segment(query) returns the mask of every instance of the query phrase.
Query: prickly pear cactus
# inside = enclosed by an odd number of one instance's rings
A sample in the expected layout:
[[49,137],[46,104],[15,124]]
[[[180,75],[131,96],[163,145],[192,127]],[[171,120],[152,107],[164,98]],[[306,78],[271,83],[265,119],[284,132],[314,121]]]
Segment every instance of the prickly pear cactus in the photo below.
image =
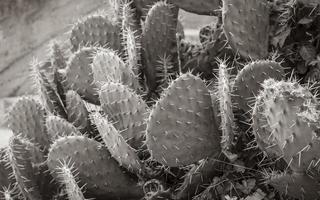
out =
[[102,85],[107,82],[110,82],[121,83],[128,86],[138,92],[140,88],[138,80],[138,79],[131,68],[124,63],[124,61],[118,56],[116,52],[110,49],[103,49],[103,50],[96,53],[93,59],[92,67],[94,80],[95,80],[96,84]]
[[275,139],[275,137],[272,133],[272,129],[268,123],[266,116],[264,114],[264,100],[261,95],[256,98],[256,101],[252,111],[252,128],[256,143],[257,143],[258,147],[270,157],[273,158],[278,158],[283,156],[283,154],[282,150],[279,145]]
[[265,59],[268,55],[268,45],[269,17],[269,9],[267,0],[247,0],[243,1],[223,0],[222,14],[223,16],[223,24],[224,32],[228,40],[228,42],[235,52],[239,52],[240,55],[246,58],[259,59]]
[[138,12],[140,16],[146,16],[148,14],[148,10],[151,9],[149,8],[160,0],[133,0],[134,6],[136,7],[137,11]]
[[234,102],[238,108],[242,109],[245,112],[249,112],[253,106],[255,98],[258,94],[259,90],[262,89],[261,85],[263,81],[267,79],[272,78],[276,80],[282,80],[285,75],[284,70],[279,63],[274,61],[264,60],[256,61],[247,64],[237,75],[234,84],[233,92],[234,94]]
[[[9,178],[8,174],[12,174],[12,170],[9,166],[8,168],[8,158],[6,148],[0,148],[0,188],[9,188],[10,186],[13,182],[13,180]],[[0,197],[2,197],[1,195],[0,193]]]
[[135,36],[135,32],[133,30],[129,29],[127,29],[124,33],[124,40],[126,43],[126,47],[125,51],[126,55],[126,62],[128,66],[128,68],[132,70],[137,77],[140,73],[140,71],[141,65],[140,67],[141,53],[141,47],[140,36]]
[[97,45],[101,47],[108,47],[113,49],[117,51],[121,51],[122,47],[121,46],[121,32],[120,28],[117,24],[117,22],[103,15],[95,14],[84,19],[76,23],[72,28],[71,33],[70,40],[73,48],[72,49],[74,52],[80,49],[78,47],[86,46],[90,46]]
[[[161,58],[168,56],[174,59],[173,57],[172,50],[176,49],[176,31],[177,23],[176,14],[172,11],[172,6],[164,2],[158,2],[152,6],[152,7],[149,11],[145,21],[144,27],[141,38],[142,52],[143,59],[145,63],[143,64],[145,65],[143,69],[145,75],[148,88],[149,96],[157,90],[159,78],[158,75],[157,67]],[[156,46],[158,48],[153,48]]]
[[11,167],[19,188],[19,190],[24,198],[29,200],[29,199],[41,200],[45,197],[41,193],[39,182],[40,177],[37,175],[36,166],[44,162],[44,157],[39,149],[33,144],[28,141],[18,137],[13,137],[10,142],[8,152],[9,160]]
[[319,186],[318,179],[316,179],[310,175],[303,173],[279,173],[274,172],[266,174],[265,178],[265,182],[272,185],[274,187],[284,195],[287,196],[299,199],[319,199],[320,197],[319,190]]
[[145,121],[147,118],[148,112],[146,103],[142,99],[142,98],[129,88],[126,86],[119,83],[115,83],[109,82],[101,87],[100,96],[101,106],[106,115],[110,122],[114,123],[115,129],[119,130],[124,139],[135,149],[140,149],[143,144],[145,132],[146,125]]
[[85,134],[89,134],[91,130],[91,125],[89,117],[89,113],[86,107],[84,102],[78,93],[74,92],[76,91],[69,90],[66,94],[66,107],[68,118],[67,118],[69,122],[73,124],[81,133]]
[[45,121],[46,114],[44,109],[42,105],[35,100],[31,98],[27,97],[23,97],[18,100],[12,107],[7,116],[8,128],[10,128],[16,136],[21,135],[29,140],[34,143],[40,145],[45,148],[49,148],[50,140],[49,136],[46,132]]
[[204,83],[200,78],[189,73],[182,75],[177,79],[172,82],[168,89],[164,91],[162,96],[151,112],[147,126],[146,143],[153,159],[167,166],[178,166],[187,165],[213,155],[220,151],[220,133],[217,125],[213,120],[213,112],[210,94]]
[[85,200],[85,198],[83,194],[82,189],[78,186],[78,182],[77,178],[75,174],[77,173],[76,170],[72,164],[68,163],[62,163],[56,170],[59,178],[58,179],[61,184],[65,186],[65,190],[67,194],[69,200]]
[[230,76],[227,68],[227,64],[224,62],[220,62],[219,71],[218,84],[218,88],[217,95],[219,99],[219,107],[221,119],[221,127],[222,133],[221,146],[223,151],[229,154],[231,151],[235,141],[234,138],[236,134],[236,128],[234,116],[233,112],[233,108],[231,98],[231,91]]
[[219,170],[224,166],[215,159],[213,159],[209,158],[209,159],[202,160],[202,161],[192,167],[185,176],[182,184],[178,189],[176,196],[177,199],[187,199],[192,197],[201,193],[205,188],[201,187],[202,186],[211,182],[211,179],[215,176],[219,175]]
[[58,89],[54,79],[56,74],[55,70],[52,65],[48,62],[42,64],[35,60],[34,60],[32,64],[32,73],[33,79],[35,83],[35,89],[39,92],[37,92],[41,98],[46,110],[47,111],[56,115],[60,115],[62,117],[66,118],[66,111],[64,107],[63,101],[58,92]]
[[58,176],[57,168],[59,167],[61,162],[65,161],[73,165],[78,171],[78,176],[80,180],[79,185],[80,187],[84,186],[89,197],[120,198],[126,199],[127,198],[138,198],[143,196],[142,188],[139,187],[134,179],[123,171],[112,157],[106,147],[104,147],[99,143],[91,139],[89,139],[83,136],[69,136],[58,139],[51,147],[47,160],[49,168],[54,175]]
[[284,158],[290,167],[296,172],[305,171],[311,168],[317,167],[319,156],[319,137],[317,133],[319,126],[319,113],[317,99],[313,96],[309,90],[294,82],[286,82],[282,81],[278,82],[272,79],[268,79],[263,84],[264,91],[260,94],[264,100],[264,114],[272,131],[272,135],[283,152]]
[[93,56],[98,49],[91,47],[87,47],[79,50],[74,55],[70,57],[66,70],[66,81],[68,89],[76,91],[82,97],[86,100],[90,102],[95,104],[99,104],[97,89],[96,84],[95,86],[91,65],[93,61]]
[[66,136],[77,135],[81,135],[80,131],[72,124],[70,123],[66,120],[62,118],[55,116],[51,115],[46,118],[46,126],[48,134],[50,137],[51,141],[53,141],[59,138],[59,137]]
[[105,144],[113,158],[118,161],[119,165],[124,167],[130,171],[132,171],[138,174],[142,171],[142,167],[139,159],[134,149],[128,145],[117,129],[106,119],[100,114],[99,113],[95,113],[92,117],[93,117],[94,121]]
[[[155,0],[111,0],[108,12],[100,12],[80,20],[72,26],[67,43],[53,42],[50,47],[50,54],[43,64],[35,63],[33,74],[41,101],[22,97],[8,112],[8,124],[14,135],[9,145],[0,151],[7,152],[6,156],[0,155],[0,199],[54,200],[115,199],[173,199],[177,200],[192,199],[198,200],[211,199],[285,199],[290,198],[319,199],[319,165],[320,161],[319,118],[319,104],[311,87],[304,87],[298,84],[305,83],[310,77],[316,79],[319,66],[320,23],[319,4],[313,0],[279,1],[257,0],[178,0],[159,1]],[[178,22],[179,8],[199,14],[216,15],[217,19],[200,30],[200,43],[191,43],[188,30],[184,36],[183,27]],[[297,68],[289,81],[283,81],[285,76],[284,69]],[[264,173],[266,169],[272,169],[278,172]],[[236,75],[240,65],[245,67]],[[13,169],[6,170],[4,163]],[[298,82],[291,78],[297,75]],[[263,187],[262,180],[269,186]]]
[[65,53],[62,48],[60,44],[56,41],[52,41],[50,45],[50,59],[51,65],[57,68],[58,69],[62,69],[66,68],[67,62],[66,56]]

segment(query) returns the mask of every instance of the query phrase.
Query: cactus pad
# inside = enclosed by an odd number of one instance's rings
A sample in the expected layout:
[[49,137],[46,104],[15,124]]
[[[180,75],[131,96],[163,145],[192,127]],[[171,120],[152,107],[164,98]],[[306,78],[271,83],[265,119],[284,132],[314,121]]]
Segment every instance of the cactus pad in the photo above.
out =
[[71,33],[70,40],[73,47],[73,51],[77,51],[81,46],[88,46],[97,45],[101,47],[108,47],[113,49],[117,51],[121,51],[121,32],[116,22],[114,22],[106,16],[98,15],[92,15],[80,21],[73,26]]
[[76,172],[76,169],[69,163],[62,162],[62,165],[57,168],[56,170],[58,174],[58,179],[61,184],[65,186],[65,188],[68,198],[68,200],[85,200],[85,198],[82,192],[82,189],[78,186],[77,177],[75,176]]
[[70,58],[66,71],[66,81],[68,89],[74,90],[75,91],[79,93],[83,98],[91,103],[98,104],[99,104],[97,90],[94,81],[91,65],[93,61],[93,55],[97,50],[97,48],[82,48],[82,49],[78,51],[71,57]]
[[51,64],[51,63],[47,62],[42,64],[34,60],[32,64],[32,73],[33,79],[35,82],[35,86],[38,91],[38,93],[41,98],[45,108],[47,111],[53,114],[58,115],[65,118],[66,116],[66,110],[65,110],[63,102],[59,94],[57,89],[57,85],[55,83],[55,73],[57,73]]
[[18,100],[12,107],[7,117],[8,127],[13,131],[14,135],[22,135],[32,142],[40,145],[43,147],[48,148],[50,143],[50,139],[46,132],[45,122],[45,118],[46,114],[44,109],[41,104],[39,104],[36,100],[27,97],[23,97]]
[[188,73],[181,75],[178,79],[174,80],[154,107],[150,115],[147,130],[147,138],[146,143],[154,159],[163,164],[169,166],[175,166],[188,165],[212,155],[220,151],[220,133],[216,124],[213,120],[214,116],[210,94],[203,81],[199,78]]
[[157,71],[156,69],[159,64],[160,59],[165,57],[172,56],[172,50],[176,49],[176,35],[177,19],[175,18],[175,14],[172,9],[172,6],[164,2],[158,2],[151,7],[146,18],[141,40],[143,58],[145,67],[143,68],[145,74],[148,88],[150,94],[156,91],[159,84],[158,83]]
[[140,173],[142,169],[139,158],[138,157],[133,148],[129,146],[119,132],[111,123],[100,114],[98,113],[94,113],[96,114],[93,114],[94,121],[105,144],[114,159],[117,160],[120,166],[123,166],[130,171],[132,171],[136,173]]
[[317,131],[320,126],[319,119],[320,118],[318,104],[316,97],[312,95],[310,91],[300,85],[296,82],[285,82],[283,81],[277,82],[272,79],[264,81],[263,86],[264,90],[261,94],[264,99],[265,108],[264,112],[272,131],[273,136],[275,137],[280,147],[284,153],[284,158],[290,167],[295,171],[303,171],[308,169],[318,163],[318,160],[320,156],[319,151],[320,145],[319,138]]
[[97,52],[93,60],[93,62],[92,66],[94,79],[96,83],[102,85],[106,82],[110,82],[121,83],[137,91],[139,90],[139,83],[137,78],[134,73],[123,61],[117,54],[116,52],[110,49],[104,49],[104,50]]
[[34,166],[39,164],[39,163],[44,161],[44,157],[41,156],[40,150],[36,148],[33,144],[29,143],[29,142],[17,137],[12,137],[10,142],[9,147],[8,153],[11,166],[20,191],[25,199],[43,200],[42,195],[40,189],[40,185],[38,185],[39,177],[35,175],[37,172]]
[[77,169],[80,182],[79,183],[80,187],[85,186],[87,193],[106,198],[127,198],[142,197],[142,189],[138,187],[133,179],[122,171],[118,164],[111,156],[107,148],[102,146],[101,144],[91,139],[89,139],[83,136],[67,136],[59,139],[55,141],[50,150],[48,157],[48,165],[50,170],[54,173],[55,177],[57,176],[56,171],[59,166],[61,161],[66,161],[73,164],[73,166]]
[[253,133],[255,137],[256,142],[259,148],[263,151],[270,157],[274,158],[278,158],[283,156],[283,152],[275,138],[276,137],[272,134],[272,130],[268,122],[266,117],[264,114],[264,99],[260,96],[258,96],[252,113],[252,127]]
[[219,104],[221,119],[222,140],[221,141],[222,150],[226,152],[230,152],[234,143],[234,137],[236,133],[235,127],[236,128],[234,116],[233,112],[233,108],[231,100],[231,91],[230,76],[227,67],[226,63],[222,62],[221,62],[219,67],[218,86],[218,92],[217,92],[219,99]]
[[239,52],[240,55],[246,58],[261,59],[266,58],[268,54],[269,22],[269,9],[267,0],[247,0],[241,1],[227,0],[223,0],[223,6],[222,10],[223,14],[223,27],[229,43],[235,52]]
[[110,122],[114,123],[115,128],[120,131],[120,132],[123,137],[133,148],[138,149],[142,146],[144,138],[145,130],[146,126],[145,121],[148,115],[146,103],[136,94],[126,86],[119,83],[113,83],[109,82],[102,86],[100,94],[101,107],[107,116]]
[[86,107],[84,102],[78,93],[74,92],[76,91],[69,90],[66,94],[66,108],[68,115],[68,121],[70,122],[78,129],[84,134],[90,132],[90,126],[89,113]]
[[75,126],[64,119],[56,116],[50,115],[52,116],[48,116],[46,120],[46,125],[48,132],[49,135],[51,139],[51,141],[53,141],[58,138],[62,136],[78,135],[82,135],[81,134],[77,128]]
[[284,78],[284,71],[280,64],[276,62],[267,60],[265,61],[257,61],[246,65],[238,74],[235,79],[233,91],[234,95],[234,99],[236,106],[246,112],[250,111],[254,104],[253,103],[254,98],[258,95],[258,91],[262,89],[261,85],[263,81],[267,79],[272,78],[276,80],[280,80]]
[[282,194],[286,196],[288,196],[299,199],[319,199],[320,197],[320,193],[319,186],[320,186],[317,180],[310,176],[306,174],[297,174],[281,173],[279,174],[273,173],[266,175],[266,183],[270,184]]

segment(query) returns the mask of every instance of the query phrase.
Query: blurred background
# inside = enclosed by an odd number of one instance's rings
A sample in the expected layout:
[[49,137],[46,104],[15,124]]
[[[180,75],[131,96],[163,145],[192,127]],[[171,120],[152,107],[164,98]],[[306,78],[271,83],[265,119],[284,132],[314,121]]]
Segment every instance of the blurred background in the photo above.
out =
[[[80,18],[102,9],[106,12],[110,12],[110,7],[108,1],[104,0],[56,0],[52,1],[44,0],[0,0],[0,95],[0,148],[1,146],[1,141],[5,141],[8,136],[8,131],[3,125],[5,113],[17,96],[25,94],[32,94],[34,91],[32,87],[32,81],[29,77],[30,62],[34,59],[41,61],[46,61],[48,50],[48,46],[51,40],[67,41],[68,33],[72,24]],[[215,17],[196,15],[180,10],[180,20],[184,26],[186,37],[192,40],[198,40],[198,35],[200,27],[215,22]]]

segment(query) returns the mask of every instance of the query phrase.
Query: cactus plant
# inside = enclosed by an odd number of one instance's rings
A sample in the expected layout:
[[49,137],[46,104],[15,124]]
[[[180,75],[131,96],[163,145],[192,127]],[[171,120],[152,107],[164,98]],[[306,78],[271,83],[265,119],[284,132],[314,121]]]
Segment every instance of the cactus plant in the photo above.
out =
[[[157,199],[263,199],[281,199],[289,197],[304,199],[317,199],[319,191],[319,113],[318,102],[310,87],[302,87],[296,80],[282,81],[285,76],[283,66],[297,69],[301,84],[311,77],[316,79],[319,62],[319,5],[314,1],[262,1],[256,0],[234,1],[229,0],[217,1],[200,0],[192,1],[117,0],[112,2],[110,16],[102,12],[87,17],[74,24],[70,33],[70,45],[52,42],[48,59],[43,64],[35,63],[34,68],[40,102],[27,98],[21,98],[8,113],[8,124],[14,134],[11,144],[2,151],[9,152],[9,160],[0,161],[0,197],[9,200],[23,197],[27,199]],[[177,20],[179,8],[199,14],[212,14],[218,17],[217,22],[203,28],[200,32],[200,43],[191,44]],[[12,167],[14,186],[9,178],[10,170],[2,169],[5,161]],[[232,77],[242,65],[246,65],[237,75],[234,83]],[[278,172],[263,173],[270,168]],[[219,84],[209,85],[204,80]],[[250,148],[256,142],[259,148]],[[235,125],[239,134],[235,137]],[[22,197],[15,196],[20,191]],[[260,184],[267,183],[267,188]],[[222,10],[217,9],[222,4]]]

